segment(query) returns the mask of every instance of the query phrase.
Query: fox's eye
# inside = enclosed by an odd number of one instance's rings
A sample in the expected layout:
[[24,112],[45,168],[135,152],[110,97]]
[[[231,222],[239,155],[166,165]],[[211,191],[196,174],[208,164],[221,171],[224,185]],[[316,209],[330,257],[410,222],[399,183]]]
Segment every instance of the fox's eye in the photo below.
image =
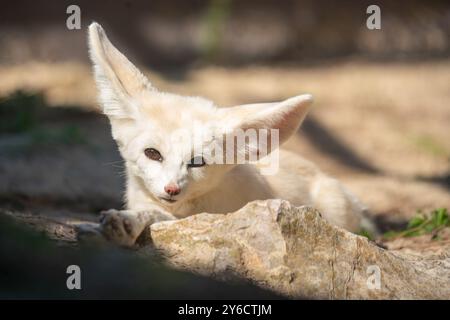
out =
[[203,157],[201,156],[196,156],[191,159],[188,164],[188,167],[201,167],[205,165],[206,164]]
[[156,161],[161,161],[163,160],[161,155],[159,151],[153,148],[146,148],[144,151],[145,155],[150,159]]

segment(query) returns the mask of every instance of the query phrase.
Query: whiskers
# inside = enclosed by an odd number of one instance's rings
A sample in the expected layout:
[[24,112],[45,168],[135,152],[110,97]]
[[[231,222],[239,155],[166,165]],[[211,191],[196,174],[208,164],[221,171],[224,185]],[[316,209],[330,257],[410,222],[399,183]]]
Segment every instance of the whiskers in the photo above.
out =
[[127,171],[126,173],[125,161],[122,159],[117,161],[107,162],[106,162],[101,165],[110,166],[119,170],[115,170],[117,174],[121,177],[126,177]]

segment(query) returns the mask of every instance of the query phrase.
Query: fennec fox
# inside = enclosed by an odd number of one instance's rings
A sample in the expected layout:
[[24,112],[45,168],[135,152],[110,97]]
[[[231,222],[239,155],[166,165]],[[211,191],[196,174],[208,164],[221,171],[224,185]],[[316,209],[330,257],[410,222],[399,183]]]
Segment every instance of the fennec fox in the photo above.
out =
[[[89,47],[99,94],[99,101],[111,123],[112,135],[126,164],[127,181],[126,198],[127,210],[122,211],[110,210],[103,214],[102,227],[106,236],[122,245],[132,245],[145,227],[155,221],[184,217],[202,212],[217,213],[233,212],[242,207],[250,201],[277,198],[285,199],[296,205],[311,205],[318,209],[329,222],[355,232],[366,222],[363,213],[364,209],[355,197],[345,190],[339,182],[325,175],[313,164],[296,155],[286,151],[279,151],[280,165],[277,174],[263,175],[258,164],[247,162],[243,164],[215,163],[201,153],[195,155],[190,141],[194,141],[193,135],[210,137],[208,141],[199,141],[202,146],[209,144],[214,140],[240,130],[256,129],[276,130],[280,145],[297,131],[312,102],[312,95],[300,95],[278,103],[267,103],[237,106],[230,108],[219,108],[212,102],[203,98],[182,96],[158,91],[138,69],[111,44],[101,26],[93,22],[89,28]],[[177,136],[174,132],[184,132]],[[233,151],[240,152],[233,147]]]

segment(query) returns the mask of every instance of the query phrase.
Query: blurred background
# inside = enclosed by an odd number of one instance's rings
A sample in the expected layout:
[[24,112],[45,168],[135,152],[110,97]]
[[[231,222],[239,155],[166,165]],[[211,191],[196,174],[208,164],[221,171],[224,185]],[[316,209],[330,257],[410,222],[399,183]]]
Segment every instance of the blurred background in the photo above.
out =
[[[312,93],[316,103],[301,129],[285,146],[315,162],[326,172],[338,178],[364,202],[386,230],[401,224],[420,210],[425,212],[450,205],[450,3],[446,1],[358,1],[267,0],[125,1],[32,1],[2,1],[0,15],[0,209],[30,224],[49,229],[42,217],[63,224],[97,219],[98,210],[121,207],[124,186],[123,165],[110,135],[107,119],[100,114],[86,44],[86,28],[93,20],[102,24],[111,40],[124,54],[147,74],[151,82],[161,90],[210,98],[221,106],[280,100],[302,93]],[[368,30],[366,8],[375,3],[381,8],[381,30]],[[68,30],[66,7],[77,4],[81,10],[81,30]],[[70,242],[74,239],[52,227],[57,239]],[[448,246],[449,236],[440,243]]]

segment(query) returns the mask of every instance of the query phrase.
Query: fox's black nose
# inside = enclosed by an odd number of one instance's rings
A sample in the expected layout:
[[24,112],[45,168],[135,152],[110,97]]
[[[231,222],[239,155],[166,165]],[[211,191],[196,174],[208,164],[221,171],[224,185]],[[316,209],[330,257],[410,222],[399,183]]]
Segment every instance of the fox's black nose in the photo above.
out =
[[179,194],[181,190],[177,184],[171,183],[164,187],[165,192],[171,196],[174,196]]

